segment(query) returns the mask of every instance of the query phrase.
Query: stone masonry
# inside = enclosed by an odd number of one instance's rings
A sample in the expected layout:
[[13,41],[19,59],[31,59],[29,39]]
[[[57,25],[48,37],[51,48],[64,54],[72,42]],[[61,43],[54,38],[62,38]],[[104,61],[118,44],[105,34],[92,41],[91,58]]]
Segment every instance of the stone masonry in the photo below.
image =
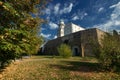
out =
[[102,41],[100,41],[103,36],[105,33],[105,32],[100,30],[96,28],[90,28],[92,29],[88,29],[80,31],[73,33],[60,37],[57,38],[49,41],[44,45],[44,48],[42,54],[47,55],[58,55],[58,53],[57,49],[60,45],[64,43],[64,44],[68,44],[71,48],[73,53],[73,56],[83,56],[81,57],[88,56],[94,56],[94,54],[92,52],[92,47],[90,43],[91,40],[96,40],[94,41],[98,42],[98,45],[102,44],[100,42]]

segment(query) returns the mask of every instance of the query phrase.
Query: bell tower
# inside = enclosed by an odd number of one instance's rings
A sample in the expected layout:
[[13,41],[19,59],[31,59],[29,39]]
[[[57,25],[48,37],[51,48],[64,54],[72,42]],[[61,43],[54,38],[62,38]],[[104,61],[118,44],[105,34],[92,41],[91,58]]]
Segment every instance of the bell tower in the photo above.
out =
[[64,36],[64,31],[65,25],[63,20],[61,20],[59,24],[58,35],[58,37],[60,37]]

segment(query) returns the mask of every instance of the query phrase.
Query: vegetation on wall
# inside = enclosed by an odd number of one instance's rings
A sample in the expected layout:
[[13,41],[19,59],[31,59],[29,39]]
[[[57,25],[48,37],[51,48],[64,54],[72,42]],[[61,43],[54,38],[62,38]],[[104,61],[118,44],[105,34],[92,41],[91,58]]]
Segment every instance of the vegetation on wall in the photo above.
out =
[[41,43],[41,39],[39,35],[38,35],[40,28],[40,26],[39,25],[44,21],[36,16],[34,17],[32,17],[32,14],[37,12],[39,6],[39,10],[42,9],[43,5],[45,4],[45,0],[0,0],[0,61],[2,67],[6,62],[7,62],[12,59],[14,59],[21,56],[24,53],[29,54],[33,54],[37,53],[38,50]]

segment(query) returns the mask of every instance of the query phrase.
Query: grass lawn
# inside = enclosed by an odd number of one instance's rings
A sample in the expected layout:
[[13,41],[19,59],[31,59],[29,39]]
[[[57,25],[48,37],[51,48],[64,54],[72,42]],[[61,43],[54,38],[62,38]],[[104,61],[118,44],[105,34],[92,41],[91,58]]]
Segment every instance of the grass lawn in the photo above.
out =
[[53,58],[50,56],[34,56],[29,59],[24,59],[21,61],[17,61],[5,69],[5,71],[0,74],[1,78],[0,80],[120,80],[120,73],[105,72],[101,72],[97,69],[99,69],[99,65],[97,63],[96,59],[92,58],[87,58],[73,57],[68,59],[64,59],[57,57]]

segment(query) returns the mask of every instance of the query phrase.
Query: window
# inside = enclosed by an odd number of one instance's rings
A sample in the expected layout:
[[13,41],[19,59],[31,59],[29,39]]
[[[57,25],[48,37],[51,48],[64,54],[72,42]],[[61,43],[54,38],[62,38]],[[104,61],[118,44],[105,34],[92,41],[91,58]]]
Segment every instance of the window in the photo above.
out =
[[69,40],[64,40],[64,42],[62,43],[68,44],[69,42]]

